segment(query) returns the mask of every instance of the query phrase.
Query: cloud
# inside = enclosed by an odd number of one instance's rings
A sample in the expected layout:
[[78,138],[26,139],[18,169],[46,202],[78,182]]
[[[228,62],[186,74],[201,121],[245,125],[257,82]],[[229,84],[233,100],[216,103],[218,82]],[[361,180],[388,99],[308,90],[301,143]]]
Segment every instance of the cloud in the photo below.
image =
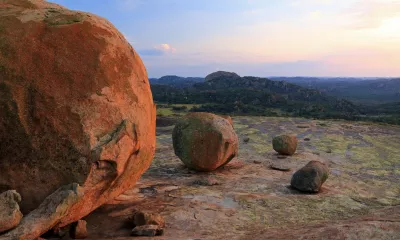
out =
[[349,28],[359,29],[378,28],[385,20],[393,18],[400,17],[400,0],[361,0],[363,1],[358,1],[343,14],[343,15],[349,19]]
[[161,44],[153,47],[155,48],[153,49],[157,49],[162,51],[166,53],[175,53],[176,51],[176,49],[172,47],[168,44],[164,43],[165,44]]
[[171,47],[169,44],[163,43],[165,44],[161,44],[153,46],[153,48],[147,49],[139,49],[138,52],[140,55],[145,56],[163,56],[169,54],[173,54],[176,52],[176,48]]

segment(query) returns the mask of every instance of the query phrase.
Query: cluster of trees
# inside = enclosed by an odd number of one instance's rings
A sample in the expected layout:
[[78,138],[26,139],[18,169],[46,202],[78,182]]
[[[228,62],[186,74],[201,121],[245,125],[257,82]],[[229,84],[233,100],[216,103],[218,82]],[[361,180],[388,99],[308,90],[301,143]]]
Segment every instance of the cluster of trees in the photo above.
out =
[[[315,89],[311,89],[303,87],[283,81],[273,81],[266,78],[246,77],[234,77],[221,76],[210,81],[204,82],[200,82],[184,87],[179,87],[168,85],[151,84],[154,100],[160,103],[175,104],[196,104],[201,106],[191,108],[191,111],[201,111],[235,115],[282,116],[295,116],[326,119],[331,118],[353,120],[365,120],[389,123],[392,124],[400,124],[398,115],[400,108],[400,104],[390,104],[378,109],[371,107],[355,104],[349,101],[330,96]],[[178,111],[183,109],[175,109]]]

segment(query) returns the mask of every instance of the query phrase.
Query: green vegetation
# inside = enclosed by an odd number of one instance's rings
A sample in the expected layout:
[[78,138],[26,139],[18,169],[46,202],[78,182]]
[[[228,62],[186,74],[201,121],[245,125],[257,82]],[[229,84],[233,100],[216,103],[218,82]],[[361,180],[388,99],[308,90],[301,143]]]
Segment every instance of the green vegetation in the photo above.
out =
[[[258,116],[301,117],[323,119],[342,119],[360,121],[369,121],[392,124],[400,124],[400,103],[382,105],[382,107],[372,107],[355,104],[347,100],[340,99],[325,94],[317,90],[303,87],[294,84],[281,81],[274,81],[264,78],[249,77],[233,78],[222,76],[206,82],[194,83],[189,86],[162,85],[156,84],[151,85],[154,100],[161,103],[172,104],[197,104],[188,111],[199,112],[211,112],[220,114]],[[176,107],[175,110],[180,111]]]
[[172,116],[182,116],[187,114],[191,110],[194,108],[195,108],[199,105],[191,104],[157,104],[157,116],[169,117]]

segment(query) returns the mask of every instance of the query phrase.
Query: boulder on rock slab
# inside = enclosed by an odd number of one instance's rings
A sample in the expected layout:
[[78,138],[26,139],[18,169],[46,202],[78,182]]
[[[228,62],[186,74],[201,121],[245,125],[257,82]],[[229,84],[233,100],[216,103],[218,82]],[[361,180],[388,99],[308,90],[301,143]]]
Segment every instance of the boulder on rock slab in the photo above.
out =
[[164,218],[160,215],[159,214],[142,211],[138,211],[134,213],[132,218],[134,227],[135,226],[152,225],[157,225],[161,227],[163,227],[165,226],[165,222]]
[[327,166],[323,163],[318,161],[310,161],[308,164],[293,174],[291,181],[291,186],[296,189],[302,192],[316,193],[320,191],[322,185],[327,179],[329,174],[329,170]]
[[191,113],[182,118],[175,126],[172,133],[174,152],[188,168],[198,171],[212,171],[230,162],[238,153],[238,138],[231,124],[225,119],[212,113],[197,112],[199,113]]
[[14,190],[10,190],[0,194],[0,233],[7,231],[16,227],[20,222],[23,216],[21,212],[18,204],[21,200],[21,196]]
[[290,156],[294,154],[296,152],[298,140],[296,135],[282,135],[274,137],[273,142],[273,149],[280,154],[284,155],[288,155]]
[[0,179],[0,191],[14,189],[23,196],[20,205],[22,214],[26,214],[37,208],[45,198],[62,186],[77,182],[84,190],[84,195],[58,223],[58,228],[77,221],[108,201],[115,198],[134,185],[144,171],[150,166],[155,150],[155,109],[146,70],[139,56],[121,33],[107,20],[89,13],[69,10],[56,4],[41,0],[0,0]]
[[150,237],[163,235],[164,231],[164,229],[158,225],[144,225],[142,226],[138,226],[133,229],[131,233],[132,236],[146,236]]
[[88,237],[87,228],[87,222],[83,220],[79,220],[76,222],[71,224],[70,231],[70,237],[74,239],[84,239]]

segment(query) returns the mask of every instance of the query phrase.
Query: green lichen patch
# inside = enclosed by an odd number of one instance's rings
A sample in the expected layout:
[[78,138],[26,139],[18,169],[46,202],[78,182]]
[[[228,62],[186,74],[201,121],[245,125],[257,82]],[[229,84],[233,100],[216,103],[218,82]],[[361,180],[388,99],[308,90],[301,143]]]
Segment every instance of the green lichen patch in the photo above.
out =
[[78,23],[83,21],[85,17],[86,16],[78,12],[70,13],[72,12],[65,12],[64,10],[58,9],[48,9],[46,13],[45,12],[45,17],[44,21],[47,25],[52,26],[57,26],[68,25]]

